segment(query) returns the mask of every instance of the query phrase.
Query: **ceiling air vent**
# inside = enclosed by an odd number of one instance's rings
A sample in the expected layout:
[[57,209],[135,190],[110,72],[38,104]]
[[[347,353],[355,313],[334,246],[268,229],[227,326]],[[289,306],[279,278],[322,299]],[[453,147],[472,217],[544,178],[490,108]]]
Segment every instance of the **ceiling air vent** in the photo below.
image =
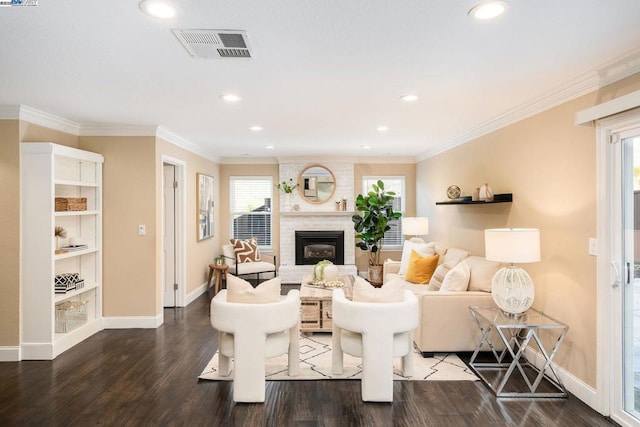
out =
[[181,43],[192,57],[205,58],[251,58],[251,54],[248,44],[246,32],[237,30],[183,29],[174,29],[173,32]]

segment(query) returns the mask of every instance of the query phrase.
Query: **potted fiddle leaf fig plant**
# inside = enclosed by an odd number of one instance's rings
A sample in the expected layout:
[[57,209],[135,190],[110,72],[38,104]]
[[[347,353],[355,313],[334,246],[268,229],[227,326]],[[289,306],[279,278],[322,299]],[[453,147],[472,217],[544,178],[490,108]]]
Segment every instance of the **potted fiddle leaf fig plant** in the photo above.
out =
[[382,285],[382,275],[381,250],[383,246],[385,233],[390,230],[393,224],[391,221],[401,218],[402,213],[393,210],[392,202],[396,193],[392,191],[385,191],[383,182],[379,179],[377,183],[373,185],[373,190],[364,196],[362,194],[358,195],[355,201],[355,207],[357,211],[362,212],[362,214],[353,214],[352,219],[356,233],[355,237],[360,240],[356,243],[357,247],[364,251],[368,252],[368,267],[369,281],[375,285]]

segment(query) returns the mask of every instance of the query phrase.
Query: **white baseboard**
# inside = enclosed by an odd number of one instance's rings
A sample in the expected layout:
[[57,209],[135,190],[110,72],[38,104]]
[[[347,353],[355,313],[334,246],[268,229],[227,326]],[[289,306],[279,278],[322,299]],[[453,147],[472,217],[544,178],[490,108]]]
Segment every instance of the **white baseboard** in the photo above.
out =
[[14,362],[20,360],[20,346],[2,346],[0,349],[0,362]]
[[[581,380],[562,368],[555,364],[554,365],[554,370],[568,391],[593,409],[599,412],[598,410],[597,393],[596,389],[588,385]],[[538,352],[530,348],[527,348],[526,353],[527,360],[535,366],[541,369],[545,362],[543,356]],[[551,377],[553,377],[547,368],[546,373]]]
[[137,328],[154,329],[163,324],[164,320],[163,312],[156,316],[142,316],[120,317],[103,317],[103,325],[104,329],[126,329]]
[[198,287],[187,295],[185,303],[185,306],[187,306],[198,298],[198,297],[207,292],[207,283],[203,283],[202,285]]

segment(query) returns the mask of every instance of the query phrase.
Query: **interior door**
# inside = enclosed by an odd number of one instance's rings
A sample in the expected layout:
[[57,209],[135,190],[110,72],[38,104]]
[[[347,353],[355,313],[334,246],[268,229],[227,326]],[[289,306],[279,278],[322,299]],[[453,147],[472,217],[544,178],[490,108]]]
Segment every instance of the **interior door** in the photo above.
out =
[[176,170],[175,165],[163,164],[163,210],[164,214],[163,235],[163,263],[164,267],[163,294],[163,302],[164,307],[176,307],[176,293],[175,284],[177,283],[176,270],[176,215],[175,211],[176,205],[176,190],[175,186],[176,178]]

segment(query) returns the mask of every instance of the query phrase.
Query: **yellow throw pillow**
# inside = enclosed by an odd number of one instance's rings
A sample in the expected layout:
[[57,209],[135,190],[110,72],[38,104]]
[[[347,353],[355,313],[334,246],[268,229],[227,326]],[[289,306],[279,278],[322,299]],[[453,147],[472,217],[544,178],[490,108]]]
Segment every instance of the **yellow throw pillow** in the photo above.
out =
[[427,256],[422,256],[414,250],[412,250],[408,265],[407,271],[405,279],[409,282],[416,284],[428,284],[438,264],[439,255]]

